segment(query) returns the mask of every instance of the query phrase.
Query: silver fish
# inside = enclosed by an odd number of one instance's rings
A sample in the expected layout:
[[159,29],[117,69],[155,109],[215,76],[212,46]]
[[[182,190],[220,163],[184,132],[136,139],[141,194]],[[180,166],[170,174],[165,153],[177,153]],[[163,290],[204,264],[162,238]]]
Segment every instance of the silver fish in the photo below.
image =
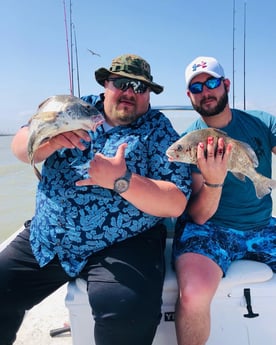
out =
[[220,138],[223,138],[226,145],[231,142],[232,144],[232,151],[228,161],[227,170],[234,174],[234,176],[243,181],[244,181],[246,176],[253,182],[256,192],[257,197],[261,198],[270,193],[273,188],[276,188],[276,181],[259,174],[255,169],[259,163],[256,155],[253,149],[247,144],[229,137],[226,132],[213,128],[208,128],[204,129],[196,130],[185,135],[173,144],[167,149],[166,153],[170,161],[175,161],[193,164],[197,164],[197,147],[199,142],[206,143],[208,137],[214,137],[216,141]]
[[29,159],[38,178],[41,179],[41,175],[34,162],[34,154],[38,147],[44,142],[61,133],[81,129],[95,131],[97,127],[104,122],[104,117],[95,107],[77,97],[70,95],[58,95],[47,98],[38,107],[37,112],[29,121],[29,134],[27,150]]

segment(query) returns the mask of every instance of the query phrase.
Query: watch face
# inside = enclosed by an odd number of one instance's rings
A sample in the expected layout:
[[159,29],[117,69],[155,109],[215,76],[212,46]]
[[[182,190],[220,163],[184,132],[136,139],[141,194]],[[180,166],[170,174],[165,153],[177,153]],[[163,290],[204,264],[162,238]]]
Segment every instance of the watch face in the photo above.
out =
[[114,186],[114,190],[118,193],[122,193],[126,191],[128,189],[129,185],[129,181],[123,178],[121,178],[116,180]]
[[132,172],[127,169],[125,175],[115,180],[114,185],[114,191],[115,191],[120,194],[121,193],[125,192],[129,187],[130,180],[132,175]]
[[120,178],[122,179],[118,179],[115,183],[115,187],[114,185],[115,188],[114,188],[117,193],[121,193],[125,192],[128,188],[129,183],[126,179]]

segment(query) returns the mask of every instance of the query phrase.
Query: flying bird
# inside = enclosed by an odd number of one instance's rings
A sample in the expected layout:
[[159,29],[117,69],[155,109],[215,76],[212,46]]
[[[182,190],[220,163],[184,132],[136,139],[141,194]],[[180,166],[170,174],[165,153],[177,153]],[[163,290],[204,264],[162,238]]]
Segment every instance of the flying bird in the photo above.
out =
[[97,53],[89,49],[87,50],[93,55],[99,56],[100,58],[100,54]]

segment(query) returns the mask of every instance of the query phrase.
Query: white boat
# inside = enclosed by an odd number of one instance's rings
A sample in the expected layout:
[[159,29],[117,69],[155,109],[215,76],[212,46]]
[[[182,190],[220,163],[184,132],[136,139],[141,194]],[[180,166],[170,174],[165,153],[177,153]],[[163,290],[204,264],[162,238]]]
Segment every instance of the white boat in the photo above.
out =
[[[276,328],[274,324],[274,318],[276,307],[276,276],[268,266],[262,263],[244,260],[233,262],[228,271],[226,277],[222,279],[212,303],[211,312],[212,325],[210,337],[206,345],[263,345],[276,345]],[[32,344],[49,345],[55,344],[59,345],[95,345],[93,334],[93,320],[84,281],[78,278],[75,282],[71,282],[65,285],[34,308],[27,312],[16,341],[14,345]],[[175,275],[171,268],[170,261],[172,237],[170,234],[167,239],[166,256],[167,270],[163,292],[162,318],[152,345],[177,345],[174,324],[174,306],[177,294],[177,285]],[[0,252],[14,238],[20,230],[0,245]],[[171,233],[172,227],[168,232]]]
[[[212,303],[211,312],[211,319],[212,321],[211,332],[207,345],[276,345],[276,328],[273,321],[276,309],[276,276],[269,267],[265,264],[258,262],[244,260],[240,260],[233,263],[230,267],[225,278],[222,279]],[[94,322],[92,317],[84,282],[78,278],[75,282],[69,284],[65,302],[69,310],[73,345],[95,345],[93,338],[93,332],[91,326]],[[163,291],[162,318],[154,340],[153,345],[177,345],[174,324],[174,307],[177,295],[177,285],[175,275],[171,268],[170,262],[172,238],[167,238],[166,256],[167,270]]]
[[[231,265],[224,279],[222,279],[211,306],[211,335],[206,345],[276,345],[276,328],[274,324],[274,317],[276,309],[276,276],[268,266],[262,263],[244,260],[238,260]],[[93,334],[93,320],[84,281],[79,278],[75,281],[65,285],[34,308],[27,312],[14,345],[32,344],[49,345],[55,344],[59,345],[95,345]],[[169,233],[166,249],[166,257],[167,269],[163,291],[162,318],[152,345],[177,345],[174,324],[174,309],[177,293],[177,285],[175,275],[171,268],[170,262],[173,226],[173,222],[167,221]],[[15,233],[0,245],[0,251],[18,234]],[[191,110],[191,107],[179,107],[179,110]],[[162,108],[166,110],[175,110],[175,107]]]
[[[17,335],[17,338],[13,345],[38,345],[36,344],[45,345],[72,345],[72,339],[70,329],[68,329],[69,319],[69,313],[67,308],[65,305],[65,299],[67,292],[67,283],[39,304],[26,313],[25,317]],[[2,251],[8,244],[11,241],[16,237],[18,233],[22,231],[24,227],[22,227],[3,242],[0,245],[0,251]],[[51,334],[57,334],[55,337],[51,336]],[[0,345],[1,343],[1,334],[0,336]]]

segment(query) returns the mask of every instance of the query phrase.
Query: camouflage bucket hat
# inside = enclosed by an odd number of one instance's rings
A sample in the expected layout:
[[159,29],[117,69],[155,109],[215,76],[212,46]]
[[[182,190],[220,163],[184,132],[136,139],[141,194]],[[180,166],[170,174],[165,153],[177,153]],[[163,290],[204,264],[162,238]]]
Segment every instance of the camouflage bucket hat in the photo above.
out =
[[101,68],[95,71],[95,79],[100,85],[104,86],[104,81],[107,80],[110,74],[114,74],[120,76],[138,80],[142,81],[149,86],[152,91],[157,94],[161,93],[163,90],[163,86],[157,84],[152,81],[153,77],[151,76],[150,65],[143,59],[140,56],[127,54],[118,57],[112,60],[112,64],[109,70],[105,68]]

